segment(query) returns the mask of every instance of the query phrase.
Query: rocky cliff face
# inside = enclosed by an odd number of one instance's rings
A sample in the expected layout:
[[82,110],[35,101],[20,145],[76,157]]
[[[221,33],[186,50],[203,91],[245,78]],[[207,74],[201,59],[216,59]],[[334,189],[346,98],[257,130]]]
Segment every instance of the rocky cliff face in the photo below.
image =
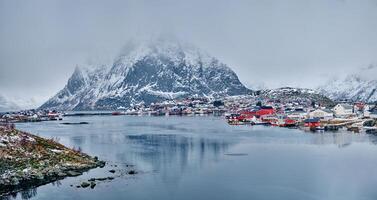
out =
[[161,100],[187,97],[194,96],[217,97],[232,95],[246,94],[251,92],[239,80],[237,76],[228,66],[211,56],[190,45],[183,45],[178,42],[159,41],[147,42],[127,46],[119,57],[116,58],[112,65],[108,66],[95,66],[77,67],[65,87],[52,98],[40,107],[45,108],[64,110],[91,110],[96,109],[103,110],[110,109],[115,109],[119,107],[127,107],[132,104],[143,102],[147,104]]

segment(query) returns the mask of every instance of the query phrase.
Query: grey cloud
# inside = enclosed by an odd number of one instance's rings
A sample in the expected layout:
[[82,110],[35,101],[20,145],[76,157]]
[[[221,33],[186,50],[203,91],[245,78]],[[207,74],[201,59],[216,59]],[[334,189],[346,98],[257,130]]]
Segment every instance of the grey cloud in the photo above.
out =
[[133,38],[164,34],[172,35],[192,43],[220,59],[234,69],[244,83],[248,85],[275,87],[285,85],[305,87],[314,87],[330,77],[343,75],[354,71],[377,61],[377,4],[375,0],[349,1],[308,0],[244,1],[211,0],[207,1],[175,1],[171,0],[111,1],[68,0],[24,1],[0,0],[0,95],[32,99],[40,103],[62,88],[75,66],[89,61],[100,62],[113,59],[125,43]]

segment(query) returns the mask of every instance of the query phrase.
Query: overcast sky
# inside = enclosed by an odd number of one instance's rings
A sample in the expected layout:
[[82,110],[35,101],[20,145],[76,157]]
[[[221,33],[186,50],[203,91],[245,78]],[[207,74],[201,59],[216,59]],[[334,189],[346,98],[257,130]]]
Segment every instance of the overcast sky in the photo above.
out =
[[112,60],[126,42],[141,35],[170,34],[196,45],[230,66],[238,74],[241,81],[250,87],[262,85],[269,87],[291,86],[308,87],[315,87],[330,77],[349,73],[377,62],[377,0],[357,0],[353,1],[343,0],[274,0],[244,1],[216,0],[210,1],[198,0],[176,1],[142,0],[128,1],[60,0],[32,1],[0,0],[0,95],[20,99],[34,99],[36,105],[47,99],[63,87],[76,66],[91,60]]

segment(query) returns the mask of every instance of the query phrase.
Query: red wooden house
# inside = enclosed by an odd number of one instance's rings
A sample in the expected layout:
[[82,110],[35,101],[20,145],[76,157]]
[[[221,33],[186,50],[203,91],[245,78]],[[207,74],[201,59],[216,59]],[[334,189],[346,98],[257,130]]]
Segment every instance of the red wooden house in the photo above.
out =
[[240,114],[246,117],[246,118],[250,118],[254,117],[254,116],[259,118],[259,117],[267,115],[272,115],[276,114],[276,110],[271,106],[263,106],[258,109],[253,110],[249,110],[240,112]]
[[318,127],[321,125],[320,122],[320,118],[312,118],[304,120],[304,126],[307,127],[313,128]]
[[256,115],[259,116],[268,115],[272,115],[276,114],[276,113],[275,109],[271,106],[263,106],[258,110],[256,111]]

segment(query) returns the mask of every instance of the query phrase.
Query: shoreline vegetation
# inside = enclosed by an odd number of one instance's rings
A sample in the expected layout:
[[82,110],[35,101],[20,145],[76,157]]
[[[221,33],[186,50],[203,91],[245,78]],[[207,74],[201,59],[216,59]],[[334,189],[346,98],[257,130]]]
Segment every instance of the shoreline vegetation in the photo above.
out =
[[59,143],[57,138],[45,139],[41,137],[15,129],[14,127],[6,127],[0,126],[0,197],[24,190],[33,188],[69,177],[78,176],[91,169],[99,167],[103,168],[107,162],[99,161],[97,157],[93,157],[81,152],[81,148],[75,149],[71,149]]

